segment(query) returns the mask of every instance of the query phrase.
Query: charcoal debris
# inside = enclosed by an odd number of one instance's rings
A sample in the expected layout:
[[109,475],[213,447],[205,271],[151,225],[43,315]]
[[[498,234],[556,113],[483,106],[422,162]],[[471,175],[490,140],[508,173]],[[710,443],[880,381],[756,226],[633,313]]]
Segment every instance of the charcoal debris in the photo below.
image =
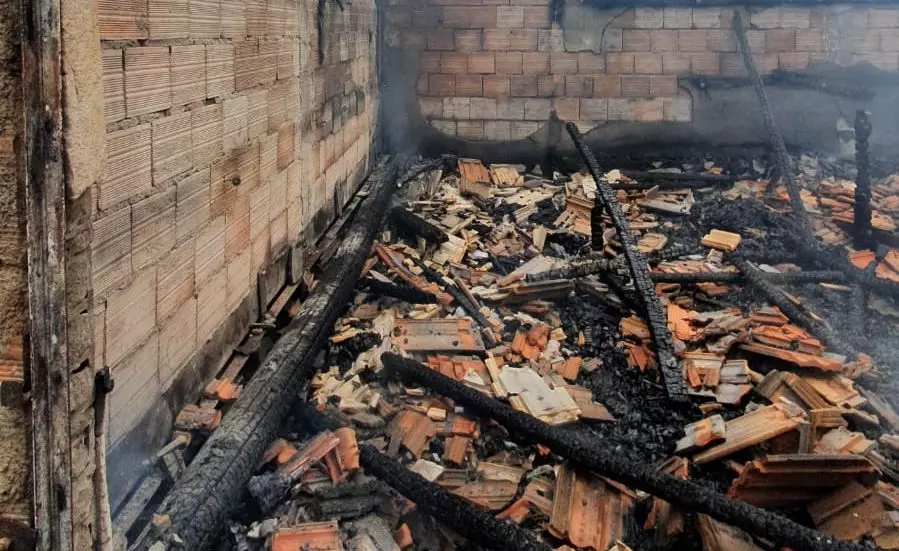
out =
[[[899,424],[895,388],[899,312],[885,291],[899,281],[899,252],[886,245],[855,251],[856,185],[836,162],[807,156],[787,160],[779,150],[780,183],[763,180],[748,161],[644,171],[603,168],[569,127],[587,163],[587,171],[536,175],[518,167],[450,157],[420,163],[421,171],[409,177],[364,266],[354,296],[330,332],[326,354],[279,436],[267,451],[246,488],[246,503],[229,520],[235,548],[399,550],[431,546],[452,549],[464,544],[501,549],[813,549],[861,549],[871,541],[887,548],[899,548]],[[863,174],[872,216],[867,244],[896,231],[899,215],[899,175]],[[210,390],[209,399],[183,411],[177,428],[201,436],[213,432],[228,401]],[[882,331],[882,338],[870,339],[864,325]],[[860,296],[865,307],[849,307]]]

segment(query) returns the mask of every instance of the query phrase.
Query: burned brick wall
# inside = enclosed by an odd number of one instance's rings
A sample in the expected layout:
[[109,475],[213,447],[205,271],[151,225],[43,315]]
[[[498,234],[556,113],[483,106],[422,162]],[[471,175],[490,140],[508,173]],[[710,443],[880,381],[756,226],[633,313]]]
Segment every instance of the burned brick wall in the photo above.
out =
[[[756,65],[762,75],[799,74],[811,77],[798,84],[794,78],[788,86],[770,80],[772,100],[789,142],[836,148],[838,119],[851,121],[855,107],[871,108],[883,123],[897,122],[895,104],[899,65],[899,7],[828,4],[813,8],[789,5],[760,8],[751,6],[697,7],[634,8],[621,1],[617,7],[598,9],[588,1],[512,0],[395,0],[386,10],[386,41],[395,56],[405,57],[386,78],[405,90],[414,87],[417,100],[402,107],[445,135],[478,141],[522,139],[535,134],[554,109],[560,118],[576,122],[583,132],[591,131],[607,145],[647,142],[745,143],[764,140],[764,129],[731,24],[734,10],[741,10]],[[892,130],[875,126],[875,144],[899,143]],[[861,100],[869,90],[856,90],[852,87],[878,88],[874,101]],[[845,85],[853,90],[839,97],[833,90]],[[821,81],[832,84],[829,92],[822,91]]]
[[373,0],[349,2],[269,0],[99,0],[97,11],[102,77],[104,175],[83,192],[92,194],[89,207],[93,330],[93,365],[110,368],[114,386],[108,405],[109,486],[115,504],[140,470],[140,461],[168,439],[174,415],[226,359],[258,312],[255,288],[258,274],[276,265],[284,282],[287,250],[311,243],[338,214],[371,165],[379,100],[375,67],[376,14]]

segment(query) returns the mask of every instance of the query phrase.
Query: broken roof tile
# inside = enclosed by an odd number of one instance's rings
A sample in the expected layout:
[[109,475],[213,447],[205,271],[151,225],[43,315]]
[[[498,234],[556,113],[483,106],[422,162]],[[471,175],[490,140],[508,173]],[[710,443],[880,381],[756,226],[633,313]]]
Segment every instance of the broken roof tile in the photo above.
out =
[[443,457],[444,461],[453,465],[460,466],[464,464],[466,455],[472,439],[460,436],[451,436],[445,440]]
[[743,343],[739,347],[746,351],[762,355],[776,358],[796,365],[802,367],[813,368],[829,372],[841,372],[844,367],[844,363],[824,356],[818,356],[782,349],[772,346],[765,345],[757,343]]
[[176,429],[185,431],[196,430],[207,432],[211,432],[215,430],[221,421],[222,415],[221,411],[209,406],[201,406],[190,404],[184,406],[177,416],[174,423]]
[[270,546],[272,551],[294,551],[301,549],[312,551],[342,551],[337,521],[327,521],[301,524],[296,526],[279,528],[271,536]]
[[279,472],[283,475],[295,479],[317,462],[323,460],[328,453],[339,445],[340,440],[335,434],[330,431],[323,431],[310,440],[286,462],[279,468]]
[[748,462],[729,488],[728,496],[757,506],[771,508],[807,505],[829,494],[834,490],[852,482],[856,482],[872,487],[879,475],[877,468],[865,457],[849,455],[791,454],[787,455],[770,455],[765,458]]
[[690,424],[685,427],[685,436],[677,441],[675,453],[682,454],[687,454],[692,453],[715,443],[725,440],[726,436],[726,425],[724,419],[719,415],[714,415]]
[[706,515],[701,514],[696,516],[704,551],[761,551],[750,536],[738,528],[717,521]]
[[712,229],[709,234],[703,237],[701,241],[702,245],[718,250],[729,252],[733,252],[739,245],[742,239],[740,235],[735,233]]
[[400,444],[408,450],[415,458],[419,458],[431,439],[435,436],[437,431],[433,422],[426,416],[410,410],[400,411],[391,423],[389,428],[390,442],[388,449],[388,455],[395,455],[399,450]]
[[461,354],[483,352],[485,348],[480,332],[471,319],[438,319],[430,320],[396,319],[392,337],[393,343],[401,349],[410,352],[441,352]]
[[771,405],[756,410],[726,422],[726,438],[724,442],[707,449],[694,456],[693,461],[698,464],[702,464],[717,460],[790,431],[795,430],[798,426],[798,422],[779,405]]
[[586,473],[581,473],[565,462],[557,473],[552,512],[549,529],[552,534],[561,538],[567,538],[575,547],[604,551],[624,534],[624,517],[629,514],[633,502],[631,496],[621,492],[619,488],[608,484],[602,479]]
[[479,506],[486,508],[492,511],[497,511],[502,509],[508,505],[516,495],[518,487],[517,483],[502,480],[494,481],[486,480],[482,481],[471,482],[455,489],[452,493],[456,495],[464,498]]

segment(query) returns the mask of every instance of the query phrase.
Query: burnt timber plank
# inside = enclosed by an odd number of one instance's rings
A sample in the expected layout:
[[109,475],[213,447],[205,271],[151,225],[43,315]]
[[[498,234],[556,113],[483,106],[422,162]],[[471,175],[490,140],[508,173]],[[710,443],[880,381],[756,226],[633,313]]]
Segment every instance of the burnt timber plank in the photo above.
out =
[[27,224],[28,295],[30,347],[31,426],[33,446],[34,514],[37,537],[36,548],[40,551],[71,550],[73,546],[72,489],[69,422],[69,377],[67,355],[65,277],[66,189],[63,145],[60,0],[37,0],[20,4],[23,10],[22,81],[25,106],[25,197]]
[[648,265],[643,255],[639,252],[623,212],[609,184],[603,180],[598,163],[575,125],[568,121],[566,127],[597,185],[597,203],[602,205],[611,218],[623,247],[630,274],[650,329],[658,358],[660,370],[669,400],[679,402],[687,402],[687,389],[683,379],[681,365],[675,355],[673,342],[667,327],[667,321],[648,271]]
[[156,513],[168,516],[171,525],[155,539],[162,542],[168,534],[177,534],[184,542],[185,549],[207,549],[216,542],[228,513],[240,503],[242,492],[260,458],[298,396],[297,391],[311,374],[314,357],[327,338],[334,323],[352,292],[385,212],[396,169],[394,163],[382,163],[369,177],[372,187],[332,258],[324,268],[322,276],[312,293],[302,305],[300,311],[259,369],[246,385],[238,399]]

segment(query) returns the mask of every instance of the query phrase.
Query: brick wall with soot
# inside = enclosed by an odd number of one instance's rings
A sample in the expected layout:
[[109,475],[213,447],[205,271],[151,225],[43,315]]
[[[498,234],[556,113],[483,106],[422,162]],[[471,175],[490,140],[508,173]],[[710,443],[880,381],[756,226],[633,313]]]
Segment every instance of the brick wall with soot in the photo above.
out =
[[370,167],[377,99],[375,63],[375,9],[373,0],[346,3],[342,10],[334,1],[324,3],[325,35],[320,53],[316,0],[98,0],[98,20],[102,48],[106,162],[104,178],[93,189],[91,256],[94,299],[94,345],[96,366],[110,366],[115,385],[110,401],[109,442],[112,449],[146,415],[196,354],[247,297],[256,284],[256,274],[293,243],[317,238]]
[[[583,131],[610,122],[691,122],[693,98],[678,86],[678,76],[746,76],[745,68],[731,24],[734,8],[626,8],[599,10],[568,0],[561,16],[553,18],[548,0],[395,0],[386,8],[388,45],[419,53],[418,100],[421,114],[431,125],[445,133],[475,140],[521,139],[535,132],[554,108],[562,119],[576,121]],[[747,10],[740,6],[755,64],[762,75],[777,69],[799,71],[819,62],[847,66],[866,63],[886,72],[899,71],[899,7],[866,7],[838,5],[817,8],[783,7]]]

